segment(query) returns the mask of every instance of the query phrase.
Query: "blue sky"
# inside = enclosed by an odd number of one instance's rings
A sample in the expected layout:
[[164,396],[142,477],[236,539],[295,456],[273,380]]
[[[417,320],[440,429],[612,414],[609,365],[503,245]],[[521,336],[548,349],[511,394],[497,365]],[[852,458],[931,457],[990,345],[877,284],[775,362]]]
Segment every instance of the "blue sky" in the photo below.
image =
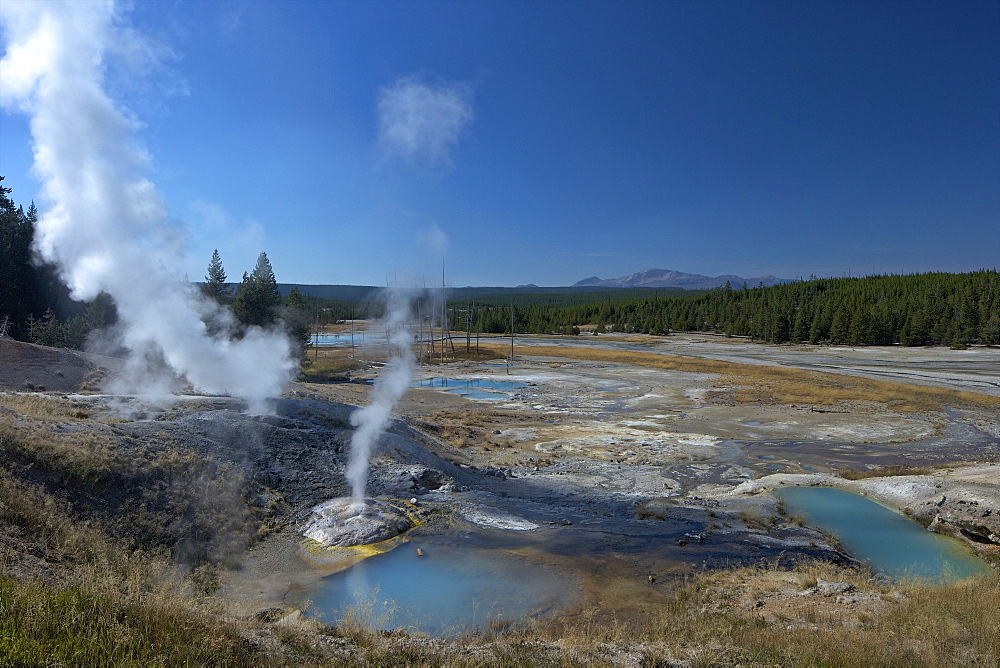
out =
[[[119,21],[144,37],[145,67],[124,71],[110,58],[105,88],[136,122],[135,137],[150,155],[146,175],[162,193],[172,224],[187,235],[185,273],[200,279],[216,247],[234,281],[265,250],[281,282],[368,284],[409,281],[439,284],[442,258],[451,285],[565,285],[595,274],[606,279],[654,267],[706,274],[830,276],[997,268],[1000,241],[1000,2],[498,2],[137,2],[120,8]],[[20,204],[39,197],[40,185],[32,175],[32,142],[27,116],[8,106],[0,112],[0,172]]]

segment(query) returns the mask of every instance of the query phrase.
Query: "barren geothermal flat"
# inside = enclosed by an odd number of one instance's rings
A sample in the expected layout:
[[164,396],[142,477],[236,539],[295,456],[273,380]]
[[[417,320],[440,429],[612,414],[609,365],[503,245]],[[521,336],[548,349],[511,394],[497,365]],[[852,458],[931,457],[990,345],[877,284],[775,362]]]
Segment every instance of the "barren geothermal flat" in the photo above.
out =
[[[511,607],[471,609],[475,628],[503,629],[514,623],[639,622],[692,579],[743,573],[722,584],[729,601],[773,621],[783,614],[876,615],[889,590],[866,574],[852,580],[855,594],[835,597],[795,567],[818,561],[854,569],[866,560],[817,524],[786,509],[775,488],[833,487],[865,495],[946,537],[985,568],[1000,561],[1000,402],[995,383],[1000,350],[980,348],[969,351],[768,346],[703,335],[656,337],[519,337],[512,363],[504,359],[510,340],[481,341],[479,358],[418,365],[370,460],[365,505],[374,543],[343,541],[346,526],[355,534],[346,475],[357,407],[368,404],[382,364],[357,362],[335,382],[293,384],[267,415],[249,415],[239,400],[214,396],[144,397],[98,394],[86,388],[101,375],[101,359],[60,357],[41,347],[5,341],[0,423],[22,436],[10,464],[122,539],[171,546],[182,563],[213,563],[212,593],[229,614],[293,622],[302,610],[329,623],[344,623],[344,591],[369,597],[380,588],[425,583],[414,595],[419,602],[464,585],[496,605],[510,594]],[[376,616],[369,623],[437,635],[456,622]],[[51,567],[25,549],[12,562],[20,573],[48,572]],[[60,378],[60,392],[31,392],[22,383],[30,375]],[[733,570],[765,565],[771,575]]]
[[[1000,548],[1000,401],[997,390],[1000,349],[969,350],[771,346],[704,335],[649,337],[601,336],[517,338],[514,363],[454,361],[420,367],[398,413],[408,427],[428,437],[428,447],[476,480],[430,489],[413,482],[413,497],[449,522],[412,531],[474,537],[480,543],[566,570],[581,586],[579,609],[598,607],[626,614],[677,576],[703,569],[772,561],[791,563],[806,556],[852,564],[860,556],[846,553],[830,536],[787,514],[767,490],[781,485],[838,486],[867,494],[963,541],[967,549],[995,559]],[[362,404],[377,370],[355,372],[352,383],[303,386],[313,396]],[[491,342],[499,356],[509,349],[509,339]]]

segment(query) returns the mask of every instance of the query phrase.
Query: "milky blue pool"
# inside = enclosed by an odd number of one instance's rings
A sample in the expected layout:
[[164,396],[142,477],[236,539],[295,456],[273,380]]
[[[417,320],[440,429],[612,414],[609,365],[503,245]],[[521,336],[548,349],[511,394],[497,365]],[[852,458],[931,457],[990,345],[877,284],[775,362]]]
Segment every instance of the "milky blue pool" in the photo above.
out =
[[358,330],[353,334],[349,331],[337,333],[314,333],[310,335],[310,343],[315,346],[322,347],[347,347],[353,345],[357,347],[386,344],[386,339],[384,331],[375,330],[371,331]]
[[[290,594],[286,602],[296,606],[312,601],[311,613],[328,623],[337,623],[350,613],[363,620],[373,629],[403,629],[441,636],[479,629],[484,631],[499,622],[513,622],[556,610],[572,602],[576,595],[576,584],[566,576],[513,554],[465,546],[411,542],[385,554],[369,558],[345,571],[322,579],[314,587]],[[425,551],[424,556],[416,556],[417,546]]]
[[415,382],[412,387],[427,387],[439,389],[470,398],[477,399],[495,400],[507,398],[503,393],[526,387],[525,383],[514,381],[504,381],[488,379],[459,379],[440,377],[434,377]]
[[787,513],[805,515],[809,525],[828,531],[836,536],[849,554],[870,564],[875,571],[896,580],[911,577],[943,581],[981,575],[991,572],[988,564],[955,539],[930,532],[912,519],[858,494],[837,489],[821,487],[784,487],[774,490],[774,494],[784,501]]

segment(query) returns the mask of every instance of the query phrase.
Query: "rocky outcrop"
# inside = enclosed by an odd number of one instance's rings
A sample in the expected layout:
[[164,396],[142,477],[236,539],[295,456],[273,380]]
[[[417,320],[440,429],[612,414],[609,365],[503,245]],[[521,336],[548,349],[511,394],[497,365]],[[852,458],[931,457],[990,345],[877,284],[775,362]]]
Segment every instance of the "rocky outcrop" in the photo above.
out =
[[369,499],[356,505],[350,498],[336,498],[313,508],[310,518],[302,530],[302,535],[324,545],[341,547],[373,544],[392,538],[410,529],[412,524],[402,510],[385,502]]
[[816,581],[816,585],[798,593],[799,596],[807,596],[815,594],[825,596],[831,596],[845,594],[853,591],[854,587],[852,584],[845,582],[828,581],[818,577]]
[[1000,546],[1000,514],[989,507],[985,507],[979,500],[956,499],[949,503],[946,495],[942,495],[941,500],[936,502],[924,501],[924,505],[929,504],[937,510],[928,526],[929,530],[964,538],[977,544],[984,545]]
[[1000,551],[1000,464],[987,464],[945,470],[929,475],[876,477],[855,481],[824,474],[776,474],[741,484],[732,491],[731,495],[755,495],[779,485],[822,486],[834,487],[863,494],[882,503],[895,507],[934,531],[964,540],[979,551]]

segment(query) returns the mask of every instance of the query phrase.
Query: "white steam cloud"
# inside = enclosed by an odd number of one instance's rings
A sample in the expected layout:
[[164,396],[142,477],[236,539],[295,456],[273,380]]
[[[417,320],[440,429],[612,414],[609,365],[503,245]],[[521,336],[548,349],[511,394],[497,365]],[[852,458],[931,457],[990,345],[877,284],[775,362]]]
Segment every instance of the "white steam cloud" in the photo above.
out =
[[111,295],[119,309],[121,343],[133,354],[129,367],[144,375],[154,363],[162,363],[201,392],[232,394],[248,401],[251,411],[262,412],[267,398],[278,396],[295,366],[291,342],[282,334],[252,328],[240,341],[209,336],[203,318],[210,308],[179,275],[178,230],[167,220],[165,204],[153,184],[141,174],[149,159],[133,137],[135,124],[104,90],[108,65],[116,56],[134,54],[137,34],[118,23],[115,2],[5,2],[0,2],[0,13],[8,48],[0,64],[0,104],[28,113],[34,144],[35,174],[43,183],[43,208],[37,226],[37,249],[45,259],[57,263],[75,298],[87,300],[104,291]]
[[375,381],[369,404],[351,414],[351,422],[356,428],[351,441],[349,460],[346,475],[352,489],[352,506],[358,513],[363,509],[371,452],[378,438],[391,421],[392,411],[410,386],[415,362],[412,350],[413,334],[409,327],[412,318],[410,297],[405,291],[390,288],[387,292],[386,327],[388,335],[389,359]]
[[470,90],[464,85],[448,86],[444,85],[430,86],[411,78],[399,79],[395,84],[380,91],[377,102],[379,135],[380,142],[387,152],[411,162],[424,161],[433,165],[450,165],[450,152],[457,142],[462,130],[473,118]]

